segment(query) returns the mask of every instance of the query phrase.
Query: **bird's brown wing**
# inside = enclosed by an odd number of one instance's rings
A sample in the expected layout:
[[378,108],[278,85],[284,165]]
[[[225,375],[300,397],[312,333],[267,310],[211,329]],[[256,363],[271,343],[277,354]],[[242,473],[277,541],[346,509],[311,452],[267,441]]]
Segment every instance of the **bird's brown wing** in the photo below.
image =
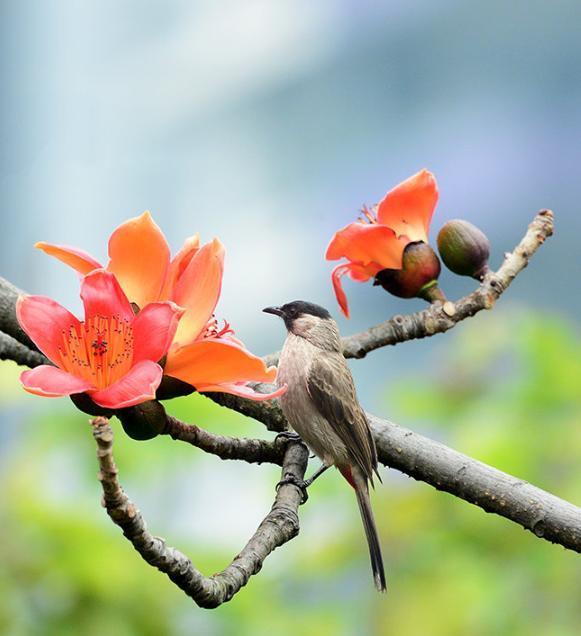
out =
[[354,383],[351,373],[342,355],[338,353],[327,353],[318,357],[310,367],[307,379],[307,389],[314,403],[319,411],[332,426],[351,454],[354,463],[360,467],[363,473],[368,479],[372,480],[373,472],[377,467],[376,449],[366,417],[357,399]]

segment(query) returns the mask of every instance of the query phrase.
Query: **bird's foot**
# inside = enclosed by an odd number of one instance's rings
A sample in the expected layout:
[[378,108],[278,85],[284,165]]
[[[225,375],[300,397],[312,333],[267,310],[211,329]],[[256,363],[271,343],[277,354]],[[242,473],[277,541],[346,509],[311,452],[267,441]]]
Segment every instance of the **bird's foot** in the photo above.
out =
[[308,499],[308,495],[307,488],[310,484],[303,480],[296,478],[293,474],[288,474],[279,481],[276,485],[276,489],[277,493],[281,486],[291,484],[300,490],[302,496],[301,499],[301,505],[305,503]]
[[289,441],[302,441],[300,437],[296,432],[290,431],[282,431],[277,434],[277,435],[275,439],[275,442],[279,440],[279,439],[283,439]]
[[286,445],[292,442],[301,444],[306,447],[306,445],[300,436],[296,433],[292,431],[283,431],[278,433],[274,440],[275,444],[281,441]]

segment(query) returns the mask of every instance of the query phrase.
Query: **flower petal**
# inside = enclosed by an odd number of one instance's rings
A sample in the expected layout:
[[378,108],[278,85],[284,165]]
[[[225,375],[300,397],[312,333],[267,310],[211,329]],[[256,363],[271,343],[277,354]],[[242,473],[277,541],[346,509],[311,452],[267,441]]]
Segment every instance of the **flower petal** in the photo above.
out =
[[198,250],[200,241],[198,233],[194,236],[187,238],[179,252],[175,255],[170,264],[164,285],[160,295],[160,300],[166,300],[172,297],[177,281],[190,262],[193,257]]
[[402,265],[402,257],[404,248],[407,243],[406,239],[398,239],[394,231],[382,225],[374,224],[366,224],[354,222],[335,233],[327,249],[326,260],[335,260],[344,257],[353,262],[357,262],[364,266],[373,263],[377,264],[381,269],[386,268],[400,269]]
[[274,382],[276,377],[276,367],[267,368],[262,359],[252,354],[244,348],[225,340],[209,339],[198,341],[170,351],[164,371],[165,374],[179,379],[196,387],[201,386],[253,381],[260,382]]
[[341,278],[348,274],[354,280],[361,282],[366,282],[379,271],[381,270],[381,266],[369,265],[366,267],[356,263],[341,263],[333,269],[331,276],[334,290],[339,305],[342,312],[346,318],[350,317],[347,298],[342,286]]
[[410,242],[417,241],[428,242],[428,235],[431,219],[439,197],[436,179],[432,173],[424,169],[404,181],[388,192],[378,206],[377,213],[378,222],[394,230],[398,236],[406,235]]
[[71,327],[79,331],[81,322],[70,312],[55,301],[47,297],[41,296],[19,296],[16,305],[16,312],[18,321],[21,327],[41,351],[52,361],[59,364],[61,360],[59,348],[63,343],[63,332],[69,332]]
[[99,391],[89,392],[90,396],[95,403],[105,408],[117,409],[132,406],[155,398],[155,393],[161,381],[163,371],[159,365],[149,360],[143,360],[134,365],[126,375],[110,386]]
[[137,315],[133,322],[133,363],[143,360],[159,361],[167,352],[176,332],[179,320],[184,310],[172,302],[160,302],[147,304]]
[[235,395],[255,401],[261,401],[273,399],[285,393],[288,388],[286,384],[278,388],[274,391],[270,393],[260,393],[256,391],[250,386],[244,383],[224,383],[226,384],[210,385],[202,385],[197,387],[197,392],[221,392]]
[[30,393],[46,397],[58,397],[85,392],[93,388],[92,384],[85,380],[77,377],[56,367],[48,365],[42,365],[30,370],[25,371],[19,376],[24,389]]
[[130,303],[115,276],[111,273],[102,269],[92,271],[82,279],[80,295],[84,305],[85,313],[85,321],[94,315],[109,316],[113,316],[117,315],[122,319],[126,319],[132,322],[135,316]]
[[35,245],[36,248],[40,249],[47,254],[53,256],[71,267],[84,276],[91,271],[103,267],[94,258],[87,253],[81,250],[67,246],[61,245],[57,245],[44,242],[37,242]]
[[141,216],[128,220],[116,229],[110,237],[108,250],[110,259],[107,269],[115,274],[128,298],[140,307],[150,302],[157,301],[163,286],[169,265],[170,259],[170,250],[164,235],[153,220],[149,212],[145,212]]
[[197,251],[177,281],[172,300],[187,310],[180,321],[175,338],[176,343],[184,344],[190,343],[198,337],[212,315],[220,295],[223,274],[225,249],[218,239],[214,239],[211,243],[205,245]]
[[342,313],[347,319],[350,315],[347,298],[342,286],[341,277],[348,273],[350,267],[350,263],[344,263],[336,266],[333,270],[331,275],[334,292]]

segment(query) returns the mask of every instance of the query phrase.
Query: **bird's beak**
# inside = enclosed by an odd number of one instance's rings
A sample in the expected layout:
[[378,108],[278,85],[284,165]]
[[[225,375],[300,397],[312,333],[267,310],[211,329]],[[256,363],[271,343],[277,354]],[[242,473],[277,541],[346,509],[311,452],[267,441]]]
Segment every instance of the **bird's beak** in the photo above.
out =
[[284,313],[281,309],[280,307],[267,307],[262,310],[264,313],[268,313],[282,317],[283,317]]

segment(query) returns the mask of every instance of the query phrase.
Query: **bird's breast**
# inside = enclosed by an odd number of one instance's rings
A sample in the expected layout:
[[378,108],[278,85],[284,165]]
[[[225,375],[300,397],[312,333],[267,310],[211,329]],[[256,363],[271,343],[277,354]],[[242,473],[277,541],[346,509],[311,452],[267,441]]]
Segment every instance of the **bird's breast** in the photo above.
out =
[[289,408],[303,410],[308,408],[310,401],[307,389],[307,383],[309,370],[316,352],[316,348],[303,338],[290,333],[287,338],[280,357],[277,377],[279,385],[287,384],[288,390],[281,398],[281,403],[283,410]]
[[324,462],[329,465],[347,463],[348,452],[344,444],[336,433],[331,425],[321,414],[314,404],[308,390],[308,378],[314,358],[322,352],[304,338],[289,333],[279,361],[277,380],[279,385],[287,385],[287,390],[280,398],[281,407],[285,416],[293,430],[297,432],[313,452]]

